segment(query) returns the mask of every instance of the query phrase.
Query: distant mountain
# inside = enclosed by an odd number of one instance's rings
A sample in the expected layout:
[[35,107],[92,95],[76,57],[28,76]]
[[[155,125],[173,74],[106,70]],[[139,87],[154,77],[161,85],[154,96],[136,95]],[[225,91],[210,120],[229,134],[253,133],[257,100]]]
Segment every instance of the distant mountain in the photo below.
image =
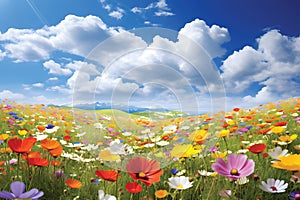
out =
[[[146,111],[152,111],[153,110],[151,109],[143,107],[130,106],[124,105],[113,105],[109,103],[99,102],[95,102],[97,103],[89,104],[83,104],[73,105],[74,108],[76,108],[88,110],[97,110],[110,109],[114,109],[123,111],[129,113],[141,112]],[[159,111],[168,111],[165,109],[161,109]],[[157,111],[159,110],[155,109],[154,108],[153,111]]]

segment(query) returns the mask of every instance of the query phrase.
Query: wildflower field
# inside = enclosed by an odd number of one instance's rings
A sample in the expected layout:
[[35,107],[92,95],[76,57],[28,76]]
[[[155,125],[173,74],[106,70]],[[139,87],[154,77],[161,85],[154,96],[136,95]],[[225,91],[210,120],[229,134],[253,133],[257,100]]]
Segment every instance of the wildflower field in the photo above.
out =
[[120,111],[87,111],[69,108],[39,105],[24,105],[4,100],[0,105],[0,197],[4,199],[81,199],[86,200],[101,199],[193,199],[235,199],[246,200],[261,199],[265,200],[300,199],[300,140],[298,136],[300,132],[300,99],[289,99],[249,109],[236,108],[228,112],[221,112],[211,115],[191,116],[174,113],[169,114],[165,117],[158,117],[145,113],[127,114]]

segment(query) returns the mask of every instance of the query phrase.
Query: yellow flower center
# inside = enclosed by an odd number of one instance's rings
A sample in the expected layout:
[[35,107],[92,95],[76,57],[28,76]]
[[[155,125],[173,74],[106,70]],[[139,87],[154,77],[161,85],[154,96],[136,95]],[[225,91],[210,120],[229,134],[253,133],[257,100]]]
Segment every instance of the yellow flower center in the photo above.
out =
[[139,175],[139,177],[143,177],[141,178],[146,177],[146,174],[144,172],[140,172]]
[[183,185],[181,184],[177,186],[178,189],[182,189],[183,187]]
[[234,168],[234,169],[231,170],[230,174],[233,175],[238,175],[238,170]]

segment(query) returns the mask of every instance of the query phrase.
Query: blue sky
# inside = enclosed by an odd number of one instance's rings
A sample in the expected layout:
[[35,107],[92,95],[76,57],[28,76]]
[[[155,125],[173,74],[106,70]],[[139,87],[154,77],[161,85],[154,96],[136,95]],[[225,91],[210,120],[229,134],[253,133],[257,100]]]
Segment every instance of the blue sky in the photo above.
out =
[[300,17],[298,10],[300,4],[298,0],[279,1],[281,0],[249,1],[230,0],[226,1],[214,0],[207,1],[191,0],[163,0],[151,1],[129,0],[116,1],[110,0],[63,0],[47,0],[43,1],[33,0],[0,0],[0,64],[1,68],[0,91],[0,99],[8,98],[19,102],[30,103],[63,104],[82,103],[94,101],[109,102],[147,107],[163,107],[201,112],[213,109],[230,109],[235,106],[249,107],[276,100],[300,96],[300,27],[297,21]]

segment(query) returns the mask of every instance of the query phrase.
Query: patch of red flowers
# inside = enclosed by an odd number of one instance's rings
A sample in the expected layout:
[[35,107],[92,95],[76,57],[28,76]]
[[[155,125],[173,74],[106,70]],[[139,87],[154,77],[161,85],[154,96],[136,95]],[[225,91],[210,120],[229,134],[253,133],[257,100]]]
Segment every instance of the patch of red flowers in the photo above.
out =
[[111,182],[114,182],[118,179],[116,178],[120,178],[120,176],[116,171],[112,170],[96,170],[95,173],[98,177]]
[[256,154],[262,153],[264,150],[265,152],[266,146],[265,144],[255,144],[253,145],[252,145],[249,147],[248,148],[249,151]]

